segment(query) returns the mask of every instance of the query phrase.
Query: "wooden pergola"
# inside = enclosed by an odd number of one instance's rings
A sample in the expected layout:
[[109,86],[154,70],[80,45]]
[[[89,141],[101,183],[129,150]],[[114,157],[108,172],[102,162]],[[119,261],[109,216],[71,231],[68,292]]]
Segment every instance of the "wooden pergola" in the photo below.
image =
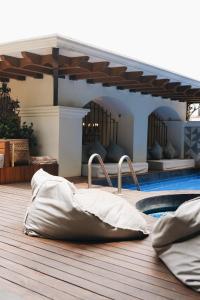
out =
[[42,79],[44,74],[52,75],[54,82],[54,105],[58,105],[58,79],[67,77],[68,75],[70,80],[86,80],[88,84],[93,84],[100,83],[105,87],[115,87],[120,90],[128,90],[131,92],[140,92],[143,94],[149,94],[156,97],[168,98],[172,100],[176,100],[190,104],[193,103],[200,103],[200,88],[192,88],[191,85],[181,85],[181,82],[170,82],[169,78],[159,79],[153,75],[143,75],[143,71],[127,71],[127,67],[125,66],[110,67],[110,62],[105,61],[93,62],[89,62],[90,56],[85,56],[69,57],[61,55],[58,48],[53,48],[51,54],[41,55],[29,52],[21,52],[22,58],[5,55],[0,55],[0,81],[7,82],[11,79],[21,80],[25,80],[27,76],[39,79]]

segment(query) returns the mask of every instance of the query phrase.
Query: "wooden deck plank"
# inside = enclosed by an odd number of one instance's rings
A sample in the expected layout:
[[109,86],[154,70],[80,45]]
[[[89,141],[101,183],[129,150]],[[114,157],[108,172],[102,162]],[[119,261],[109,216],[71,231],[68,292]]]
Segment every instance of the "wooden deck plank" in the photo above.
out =
[[[199,295],[181,284],[167,269],[156,256],[151,246],[151,241],[150,237],[144,240],[94,244],[84,244],[50,240],[25,236],[22,232],[22,224],[26,209],[30,202],[31,192],[28,185],[20,184],[12,185],[0,186],[0,287],[7,291],[15,292],[22,299],[121,299],[172,299],[176,300],[193,299],[199,299]],[[153,219],[149,221],[150,227],[153,223]]]
[[[74,253],[68,251],[66,252],[60,251],[56,248],[54,253],[48,244],[44,249],[43,245],[37,243],[37,248],[32,240],[31,244],[35,247],[31,247],[30,244],[25,244],[14,235],[13,237],[12,235],[10,240],[7,235],[6,231],[4,237],[6,242],[17,247],[19,247],[31,252],[32,253],[39,253],[44,256],[65,263],[73,265],[77,265],[78,268],[82,268],[80,261],[85,263],[84,268],[90,269],[90,265],[99,267],[97,270],[105,277],[105,270],[111,270],[112,268],[113,273],[115,272],[122,275],[130,277],[133,279],[141,279],[141,281],[148,282],[149,276],[140,276],[140,273],[137,273],[131,270],[130,271],[125,268],[119,268],[114,265],[110,264],[105,264],[103,261],[95,259],[91,260],[89,257],[85,256],[81,251],[79,255],[74,255]],[[179,288],[176,283],[173,287],[173,283],[169,283],[168,286],[164,285],[166,287],[170,290],[174,290],[175,291]],[[1,239],[3,242],[3,238],[1,234]],[[49,250],[51,251],[46,251],[43,249]],[[162,282],[161,287],[164,281],[160,281]],[[81,253],[83,255],[80,257]],[[156,283],[159,284],[159,281]],[[154,283],[155,279],[153,282]]]
[[27,290],[27,289],[8,280],[6,280],[2,278],[0,278],[0,299],[5,300],[13,299],[14,300],[46,300],[50,298],[48,298],[38,294],[37,292],[32,292],[31,290]]
[[[100,275],[104,277],[104,278],[108,278],[116,281],[122,283],[127,284],[131,286],[136,286],[144,290],[147,290],[161,296],[166,296],[166,297],[170,296],[171,299],[179,299],[184,298],[179,293],[168,290],[152,285],[146,283],[120,274],[115,273],[112,271],[104,270],[85,264],[78,262],[78,263],[71,259],[71,262],[69,259],[64,261],[62,259],[62,263],[57,260],[47,258],[47,254],[43,255],[38,250],[39,255],[31,253],[31,260],[44,264],[63,271],[70,271],[70,266],[77,267],[79,270],[79,276],[81,276],[81,271],[86,269],[91,273]],[[15,247],[0,242],[0,257],[5,257],[8,259],[15,259],[15,257],[10,256],[10,252],[20,256],[19,258],[24,265],[24,259],[22,258],[26,258],[29,252],[25,250],[19,248],[18,247],[16,251],[16,244],[14,245]],[[1,251],[6,251],[6,254]],[[102,280],[101,283],[102,285]]]

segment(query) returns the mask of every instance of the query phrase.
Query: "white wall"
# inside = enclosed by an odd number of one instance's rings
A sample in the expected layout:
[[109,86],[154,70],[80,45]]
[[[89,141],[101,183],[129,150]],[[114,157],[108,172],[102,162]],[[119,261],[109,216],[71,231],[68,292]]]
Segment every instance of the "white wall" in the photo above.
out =
[[16,98],[21,101],[20,102],[21,107],[43,106],[53,105],[53,80],[52,76],[46,75],[45,74],[43,79],[36,79],[29,77],[27,77],[25,81],[14,80],[10,80],[9,84],[8,85],[11,89],[11,95],[15,100]]
[[75,176],[81,176],[81,165],[82,143],[82,119],[88,112],[88,110],[80,109],[76,108],[53,106],[37,106],[39,107],[25,108],[21,110],[21,115],[22,121],[30,122],[34,123],[35,132],[37,136],[38,140],[38,145],[39,155],[48,155],[58,160],[59,166],[59,175],[66,177]]
[[134,121],[132,116],[128,114],[125,114],[121,116],[118,121],[119,121],[118,132],[118,141],[117,143],[124,148],[128,156],[133,157],[133,134],[134,124],[133,126]]
[[[95,100],[103,106],[112,110],[114,114],[120,113],[122,117],[119,120],[120,125],[119,142],[121,142],[123,137],[123,144],[128,149],[129,153],[134,159],[136,161],[146,161],[147,137],[148,127],[147,129],[148,117],[151,112],[162,106],[176,111],[180,120],[185,120],[185,114],[186,104],[176,101],[172,101],[158,97],[153,97],[149,95],[143,95],[139,93],[131,93],[126,90],[118,90],[114,87],[104,87],[100,84],[89,84],[84,80],[73,81],[66,78],[67,79],[59,79],[59,105],[68,106],[82,107],[91,100]],[[129,119],[134,120],[131,125]]]
[[184,127],[186,123],[187,122],[179,121],[165,121],[165,122],[167,126],[167,140],[170,141],[177,151],[178,153],[178,157],[180,158],[184,158]]
[[57,107],[47,106],[39,106],[41,107],[36,107],[22,108],[20,113],[22,122],[26,121],[29,123],[33,122],[34,126],[34,131],[36,135],[37,139],[37,143],[38,155],[48,155],[54,158],[58,159],[59,155],[59,151],[58,147],[59,143],[59,121]]
[[[45,76],[43,80],[28,78],[23,82],[11,80],[9,85],[12,89],[12,95],[14,98],[18,97],[21,101],[22,113],[21,111],[22,121],[33,122],[35,131],[38,138],[39,153],[42,155],[49,155],[58,159],[60,167],[60,175],[65,176],[76,176],[80,175],[81,165],[82,122],[85,112],[79,109],[92,100],[96,101],[111,112],[115,116],[119,122],[119,137],[118,142],[127,150],[129,155],[137,162],[146,161],[147,148],[148,118],[151,112],[162,106],[162,107],[176,111],[180,120],[185,120],[185,103],[163,99],[158,97],[154,98],[149,95],[143,95],[139,93],[131,93],[127,91],[118,90],[113,87],[104,87],[100,84],[87,84],[85,80],[75,81],[71,81],[68,79],[59,79],[59,104],[65,113],[60,115],[60,108],[52,106],[53,100],[53,82],[51,76]],[[77,113],[72,113],[73,108],[78,108]]]
[[59,112],[59,154],[58,158],[59,164],[59,174],[64,177],[79,176],[81,175],[82,147],[82,119],[88,112],[88,110],[66,107],[60,107]]

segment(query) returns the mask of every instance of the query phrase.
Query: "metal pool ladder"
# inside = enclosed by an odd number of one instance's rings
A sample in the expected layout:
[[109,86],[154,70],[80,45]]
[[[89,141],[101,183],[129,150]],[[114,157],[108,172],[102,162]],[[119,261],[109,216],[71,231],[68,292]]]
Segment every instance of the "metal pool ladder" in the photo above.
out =
[[112,187],[113,187],[111,180],[106,169],[102,159],[100,155],[96,153],[95,153],[91,155],[88,161],[88,188],[91,188],[92,184],[92,166],[91,168],[93,160],[96,157],[98,160],[100,164],[107,181],[109,186]]
[[140,188],[138,180],[132,164],[130,157],[126,155],[125,155],[121,157],[118,164],[118,194],[121,194],[122,184],[122,176],[121,171],[122,165],[125,159],[127,162],[133,179],[133,181],[137,187],[137,190],[140,191]]

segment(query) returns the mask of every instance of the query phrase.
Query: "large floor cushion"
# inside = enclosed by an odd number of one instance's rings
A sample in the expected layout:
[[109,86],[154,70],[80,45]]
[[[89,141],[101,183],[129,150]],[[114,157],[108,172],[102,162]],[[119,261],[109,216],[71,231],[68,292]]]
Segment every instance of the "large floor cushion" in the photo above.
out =
[[180,279],[185,284],[197,291],[200,292],[200,199],[199,197],[193,200],[188,201],[183,204],[173,213],[168,214],[157,222],[153,230],[152,237],[152,243],[154,248],[159,256],[176,277]]
[[160,160],[148,160],[149,168],[151,170],[177,170],[181,169],[192,168],[195,166],[195,162],[194,159],[164,159]]
[[[148,172],[148,163],[144,162],[135,162],[137,163],[133,163],[134,171],[135,169],[136,174],[142,174]],[[105,163],[105,167],[109,175],[117,175],[118,169],[118,163]],[[99,178],[100,177],[105,177],[105,176],[101,167],[99,164],[93,164],[92,167],[92,176],[95,177]],[[88,176],[88,165],[86,164],[82,164],[82,176]],[[125,162],[122,166],[122,173],[126,173],[130,172],[130,170],[128,165],[129,164]]]
[[63,178],[56,176],[52,176],[40,169],[33,177],[32,182],[33,196],[32,203],[27,212],[24,224],[24,232],[29,235],[34,236],[38,236],[55,239],[78,240],[88,241],[99,240],[105,240],[128,239],[136,238],[144,236],[148,234],[146,222],[140,212],[124,199],[111,193],[94,189],[85,189],[79,190],[71,183]]

